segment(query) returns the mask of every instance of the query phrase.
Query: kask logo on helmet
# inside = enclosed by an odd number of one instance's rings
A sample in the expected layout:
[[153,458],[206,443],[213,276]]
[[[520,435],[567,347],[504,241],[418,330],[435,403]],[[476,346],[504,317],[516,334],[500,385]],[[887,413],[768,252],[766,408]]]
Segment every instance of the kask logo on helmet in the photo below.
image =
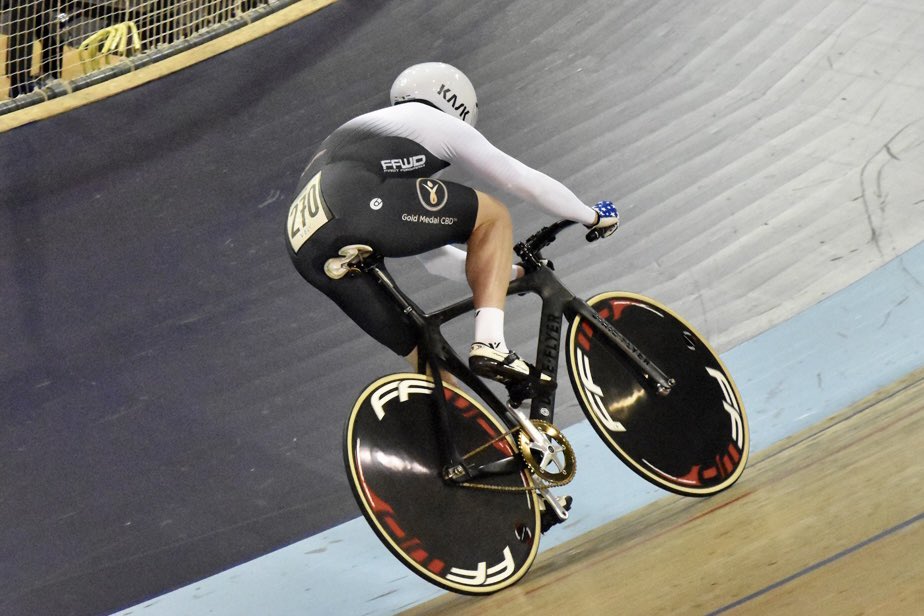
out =
[[462,120],[466,121],[471,111],[465,103],[459,101],[457,95],[445,84],[441,84],[437,92],[453,109],[459,116]]
[[391,88],[390,95],[392,104],[398,104],[409,101],[419,101],[429,104],[439,110],[456,117],[472,126],[476,124],[478,113],[477,96],[471,82],[461,71],[450,65],[439,62],[426,62],[411,66],[398,75]]

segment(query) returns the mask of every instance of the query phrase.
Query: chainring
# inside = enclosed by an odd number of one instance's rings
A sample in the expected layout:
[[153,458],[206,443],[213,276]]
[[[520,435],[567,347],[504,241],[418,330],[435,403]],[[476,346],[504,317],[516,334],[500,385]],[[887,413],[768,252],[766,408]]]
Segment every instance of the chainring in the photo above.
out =
[[563,434],[553,425],[547,422],[539,420],[531,420],[535,427],[549,439],[550,445],[544,450],[530,440],[529,435],[523,430],[519,431],[517,442],[520,453],[532,474],[548,484],[557,486],[567,484],[573,479],[576,469],[576,458],[573,448]]

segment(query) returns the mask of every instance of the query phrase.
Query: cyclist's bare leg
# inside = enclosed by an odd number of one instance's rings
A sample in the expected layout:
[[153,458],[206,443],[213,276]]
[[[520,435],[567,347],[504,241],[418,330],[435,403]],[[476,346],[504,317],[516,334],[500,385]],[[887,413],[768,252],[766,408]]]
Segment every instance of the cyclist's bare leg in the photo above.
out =
[[[474,228],[469,238],[466,265],[466,275],[472,291],[475,310],[475,338],[469,357],[469,364],[475,373],[502,382],[507,382],[528,377],[532,372],[530,366],[507,348],[503,328],[504,315],[503,311],[513,264],[513,225],[507,208],[496,198],[481,192],[477,192],[479,207]],[[548,375],[539,375],[542,380],[552,380]]]
[[477,309],[488,307],[502,309],[504,308],[513,259],[513,225],[507,209],[498,199],[478,191],[478,212],[474,228],[467,243],[466,275],[473,294],[474,306]]
[[[467,243],[468,248],[465,266],[466,277],[471,288],[476,311],[483,308],[494,308],[502,310],[505,304],[508,283],[511,276],[512,266],[513,228],[508,210],[498,199],[478,191],[478,211],[475,224]],[[418,350],[416,346],[405,358],[416,372],[418,369]],[[441,376],[445,383],[457,385],[456,379],[445,370],[441,370]]]

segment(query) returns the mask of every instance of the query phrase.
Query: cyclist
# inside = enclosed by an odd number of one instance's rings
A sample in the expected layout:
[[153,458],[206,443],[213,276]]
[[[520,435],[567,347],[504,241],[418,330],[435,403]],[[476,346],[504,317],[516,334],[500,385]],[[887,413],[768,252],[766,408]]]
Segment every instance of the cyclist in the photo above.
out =
[[[610,201],[587,206],[562,184],[500,151],[474,128],[478,114],[476,94],[471,82],[457,69],[445,63],[429,62],[408,67],[396,78],[390,92],[392,106],[361,115],[340,126],[323,141],[299,180],[298,193],[290,209],[287,228],[287,247],[294,266],[306,280],[326,295],[373,338],[414,363],[416,338],[412,324],[370,275],[333,279],[325,273],[324,264],[346,245],[366,244],[386,258],[420,255],[429,271],[446,277],[465,279],[471,287],[476,311],[474,340],[468,362],[475,373],[503,382],[536,374],[534,369],[507,347],[504,337],[504,307],[508,283],[519,271],[512,263],[513,229],[508,210],[497,198],[459,183],[437,178],[450,164],[555,216],[580,222],[606,237],[618,228],[618,214]],[[450,245],[467,244],[467,253]]]

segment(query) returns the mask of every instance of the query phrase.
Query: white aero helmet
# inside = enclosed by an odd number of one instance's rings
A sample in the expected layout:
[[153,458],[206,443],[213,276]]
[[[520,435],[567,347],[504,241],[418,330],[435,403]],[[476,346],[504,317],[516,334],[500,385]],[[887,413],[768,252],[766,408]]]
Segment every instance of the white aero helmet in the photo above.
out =
[[392,105],[415,100],[427,103],[474,126],[477,120],[478,110],[476,93],[469,79],[459,70],[448,64],[437,62],[429,62],[414,65],[404,70],[395,80],[390,91],[390,96]]

